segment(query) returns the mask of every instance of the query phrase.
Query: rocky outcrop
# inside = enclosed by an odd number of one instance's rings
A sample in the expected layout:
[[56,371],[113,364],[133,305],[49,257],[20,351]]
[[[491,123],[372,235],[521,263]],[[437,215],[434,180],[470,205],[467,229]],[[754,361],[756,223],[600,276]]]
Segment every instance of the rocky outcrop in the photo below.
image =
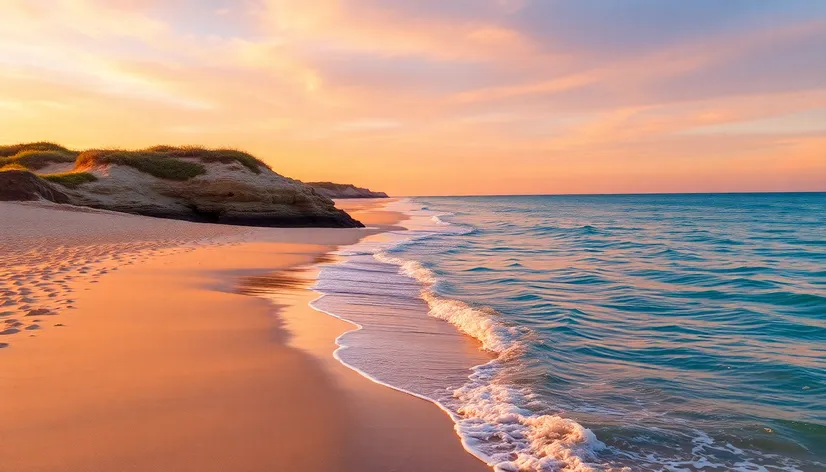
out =
[[360,227],[364,226],[345,212],[336,208],[333,201],[302,182],[279,175],[262,162],[240,151],[213,151],[194,148],[160,147],[142,151],[90,151],[79,153],[72,170],[68,173],[38,177],[33,172],[19,171],[0,172],[0,200],[36,200],[41,198],[56,202],[155,217],[170,218],[201,222],[272,227]]
[[55,186],[39,178],[31,172],[19,170],[0,171],[0,201],[35,201],[43,199],[57,203],[69,203],[70,199],[66,194],[55,188]]
[[268,169],[256,174],[241,165],[216,162],[203,165],[206,173],[183,181],[158,178],[129,166],[115,164],[85,169],[97,177],[97,181],[83,185],[70,194],[78,205],[150,216],[216,223],[258,226],[281,226],[359,227],[363,226],[343,211],[336,208],[332,200],[316,193],[313,189],[297,181],[283,177]]
[[329,182],[310,182],[306,184],[311,186],[319,193],[330,198],[388,198],[387,194],[383,192],[375,192],[365,188],[361,188],[351,184],[340,184]]

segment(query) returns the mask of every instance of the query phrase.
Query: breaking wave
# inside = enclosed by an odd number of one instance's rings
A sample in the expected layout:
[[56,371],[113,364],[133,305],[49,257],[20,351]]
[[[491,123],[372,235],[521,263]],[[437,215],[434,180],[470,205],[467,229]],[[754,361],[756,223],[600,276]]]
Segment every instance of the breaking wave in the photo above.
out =
[[543,471],[590,472],[596,470],[586,461],[595,459],[594,452],[605,448],[593,433],[572,420],[553,415],[539,415],[526,408],[530,394],[513,386],[498,384],[497,375],[507,362],[516,362],[521,348],[520,339],[529,335],[529,331],[506,325],[495,310],[489,307],[474,307],[462,301],[440,297],[432,290],[438,281],[434,272],[417,261],[396,258],[379,251],[373,256],[381,262],[399,266],[400,272],[422,283],[421,297],[429,306],[429,316],[448,322],[465,334],[477,339],[483,349],[496,354],[497,358],[486,364],[474,367],[467,383],[453,392],[453,401],[446,401],[446,407],[456,422],[456,430],[472,452],[499,471]]

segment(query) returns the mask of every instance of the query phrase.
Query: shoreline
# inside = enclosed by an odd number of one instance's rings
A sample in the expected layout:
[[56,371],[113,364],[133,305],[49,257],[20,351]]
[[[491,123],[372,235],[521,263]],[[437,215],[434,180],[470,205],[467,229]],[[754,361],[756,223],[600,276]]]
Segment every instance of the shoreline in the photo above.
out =
[[[74,309],[53,318],[63,327],[49,327],[32,338],[15,336],[0,353],[3,399],[0,408],[0,468],[18,471],[135,470],[276,470],[286,464],[305,470],[490,470],[462,449],[449,418],[421,400],[369,381],[333,358],[336,338],[353,327],[311,308],[303,297],[317,298],[317,293],[304,289],[279,298],[278,308],[261,298],[231,292],[241,276],[296,271],[301,265],[314,264],[335,248],[355,242],[382,229],[356,230],[229,230],[229,243],[181,246],[162,257],[136,258],[128,268],[121,262],[104,262],[110,270],[98,279],[74,283]],[[367,226],[398,224],[399,216],[372,208],[357,210],[375,217]]]
[[[336,297],[337,291],[313,287],[318,296],[309,301],[309,305],[315,310],[351,325],[350,329],[340,334],[336,339],[337,348],[332,355],[338,362],[374,383],[432,404],[444,413],[453,423],[455,433],[465,451],[487,467],[490,458],[475,446],[476,438],[462,430],[463,418],[438,391],[427,391],[421,389],[422,385],[410,384],[403,379],[375,368],[389,361],[401,363],[396,366],[419,367],[404,363],[404,352],[394,351],[395,359],[379,357],[373,358],[371,364],[357,358],[349,359],[345,351],[351,348],[362,351],[373,343],[369,341],[383,325],[381,321],[364,317],[355,306],[363,302],[368,306],[376,306],[365,300],[353,301],[354,306],[345,301],[325,303],[327,297]],[[365,254],[372,254],[373,263],[396,269],[401,277],[411,280],[420,285],[423,292],[429,290],[432,283],[428,277],[424,280],[410,273],[401,260],[392,260],[385,251],[392,250],[396,242],[403,246],[417,240],[417,234],[434,230],[426,225],[436,221],[440,230],[447,224],[435,217],[423,217],[428,221],[423,227],[422,216],[414,212],[418,208],[404,205],[407,209],[399,212],[405,217],[401,235],[379,235],[365,238],[358,244],[347,247],[337,263],[361,265],[370,264],[362,261],[352,262]],[[455,320],[432,315],[432,302],[420,294],[415,297],[422,305],[415,310],[416,315],[425,314],[422,321],[435,323],[457,337],[452,341],[465,349],[452,352],[441,351],[455,361],[451,368],[462,371],[460,383],[445,387],[452,392],[459,385],[466,386],[477,370],[486,368],[500,358],[484,347],[484,341],[474,333],[468,333]],[[430,344],[430,338],[446,336],[440,330],[426,324],[418,324],[412,332],[427,333],[428,339],[406,339],[407,343],[427,349],[436,347]],[[358,269],[350,269],[355,271],[348,280],[357,280],[366,283],[388,283],[373,279],[362,279]],[[367,334],[362,335],[359,341],[346,342],[345,338],[366,330]],[[395,326],[393,333],[411,333],[411,327]],[[380,342],[393,338],[390,332],[386,332],[380,337],[371,341]],[[401,315],[393,308],[388,308],[391,320]],[[315,279],[322,283],[329,278],[316,275]],[[336,269],[335,273],[345,272],[349,269]],[[321,272],[324,264],[319,264],[317,272]],[[377,270],[372,268],[363,270],[368,273]],[[425,376],[430,371],[421,371]],[[442,365],[436,369],[446,368]]]
[[477,459],[481,464],[486,464],[484,458],[476,451],[472,447],[456,430],[456,424],[457,418],[455,414],[437,400],[388,383],[381,380],[353,365],[348,363],[340,357],[339,353],[345,346],[340,344],[343,337],[350,333],[364,329],[362,325],[316,307],[311,303],[323,297],[322,295],[310,301],[310,307],[321,313],[347,323],[354,328],[344,332],[335,339],[335,343],[337,347],[333,352],[333,357],[343,366],[355,372],[369,381],[381,386],[432,404],[440,410],[454,422],[454,431],[461,444],[465,452]]

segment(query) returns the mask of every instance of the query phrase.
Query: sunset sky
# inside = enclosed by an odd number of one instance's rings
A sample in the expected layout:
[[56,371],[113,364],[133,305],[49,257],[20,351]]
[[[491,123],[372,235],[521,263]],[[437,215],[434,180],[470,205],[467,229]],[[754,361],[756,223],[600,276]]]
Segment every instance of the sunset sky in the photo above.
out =
[[305,180],[328,180],[359,184],[398,195],[726,191],[826,190],[826,0],[49,0],[0,0],[0,144],[48,140],[79,149],[94,147],[142,147],[162,143],[237,147],[254,153],[284,175]]

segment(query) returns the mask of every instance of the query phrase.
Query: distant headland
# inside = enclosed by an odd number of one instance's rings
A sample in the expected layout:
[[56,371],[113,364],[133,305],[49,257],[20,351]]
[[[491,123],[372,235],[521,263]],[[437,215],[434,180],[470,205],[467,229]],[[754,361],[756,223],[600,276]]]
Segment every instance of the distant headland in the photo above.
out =
[[329,182],[308,182],[307,184],[314,188],[317,192],[330,198],[389,198],[385,192],[380,192],[372,191],[366,188],[357,187],[351,184],[341,184]]
[[74,151],[53,143],[40,142],[0,146],[0,201],[25,201],[42,200],[148,216],[214,223],[278,227],[306,226],[327,227],[362,227],[361,223],[342,210],[336,208],[332,198],[374,198],[388,195],[344,184],[320,183],[308,184],[278,174],[262,161],[245,152],[232,149],[209,149],[198,147],[156,146],[139,150],[101,149]]

